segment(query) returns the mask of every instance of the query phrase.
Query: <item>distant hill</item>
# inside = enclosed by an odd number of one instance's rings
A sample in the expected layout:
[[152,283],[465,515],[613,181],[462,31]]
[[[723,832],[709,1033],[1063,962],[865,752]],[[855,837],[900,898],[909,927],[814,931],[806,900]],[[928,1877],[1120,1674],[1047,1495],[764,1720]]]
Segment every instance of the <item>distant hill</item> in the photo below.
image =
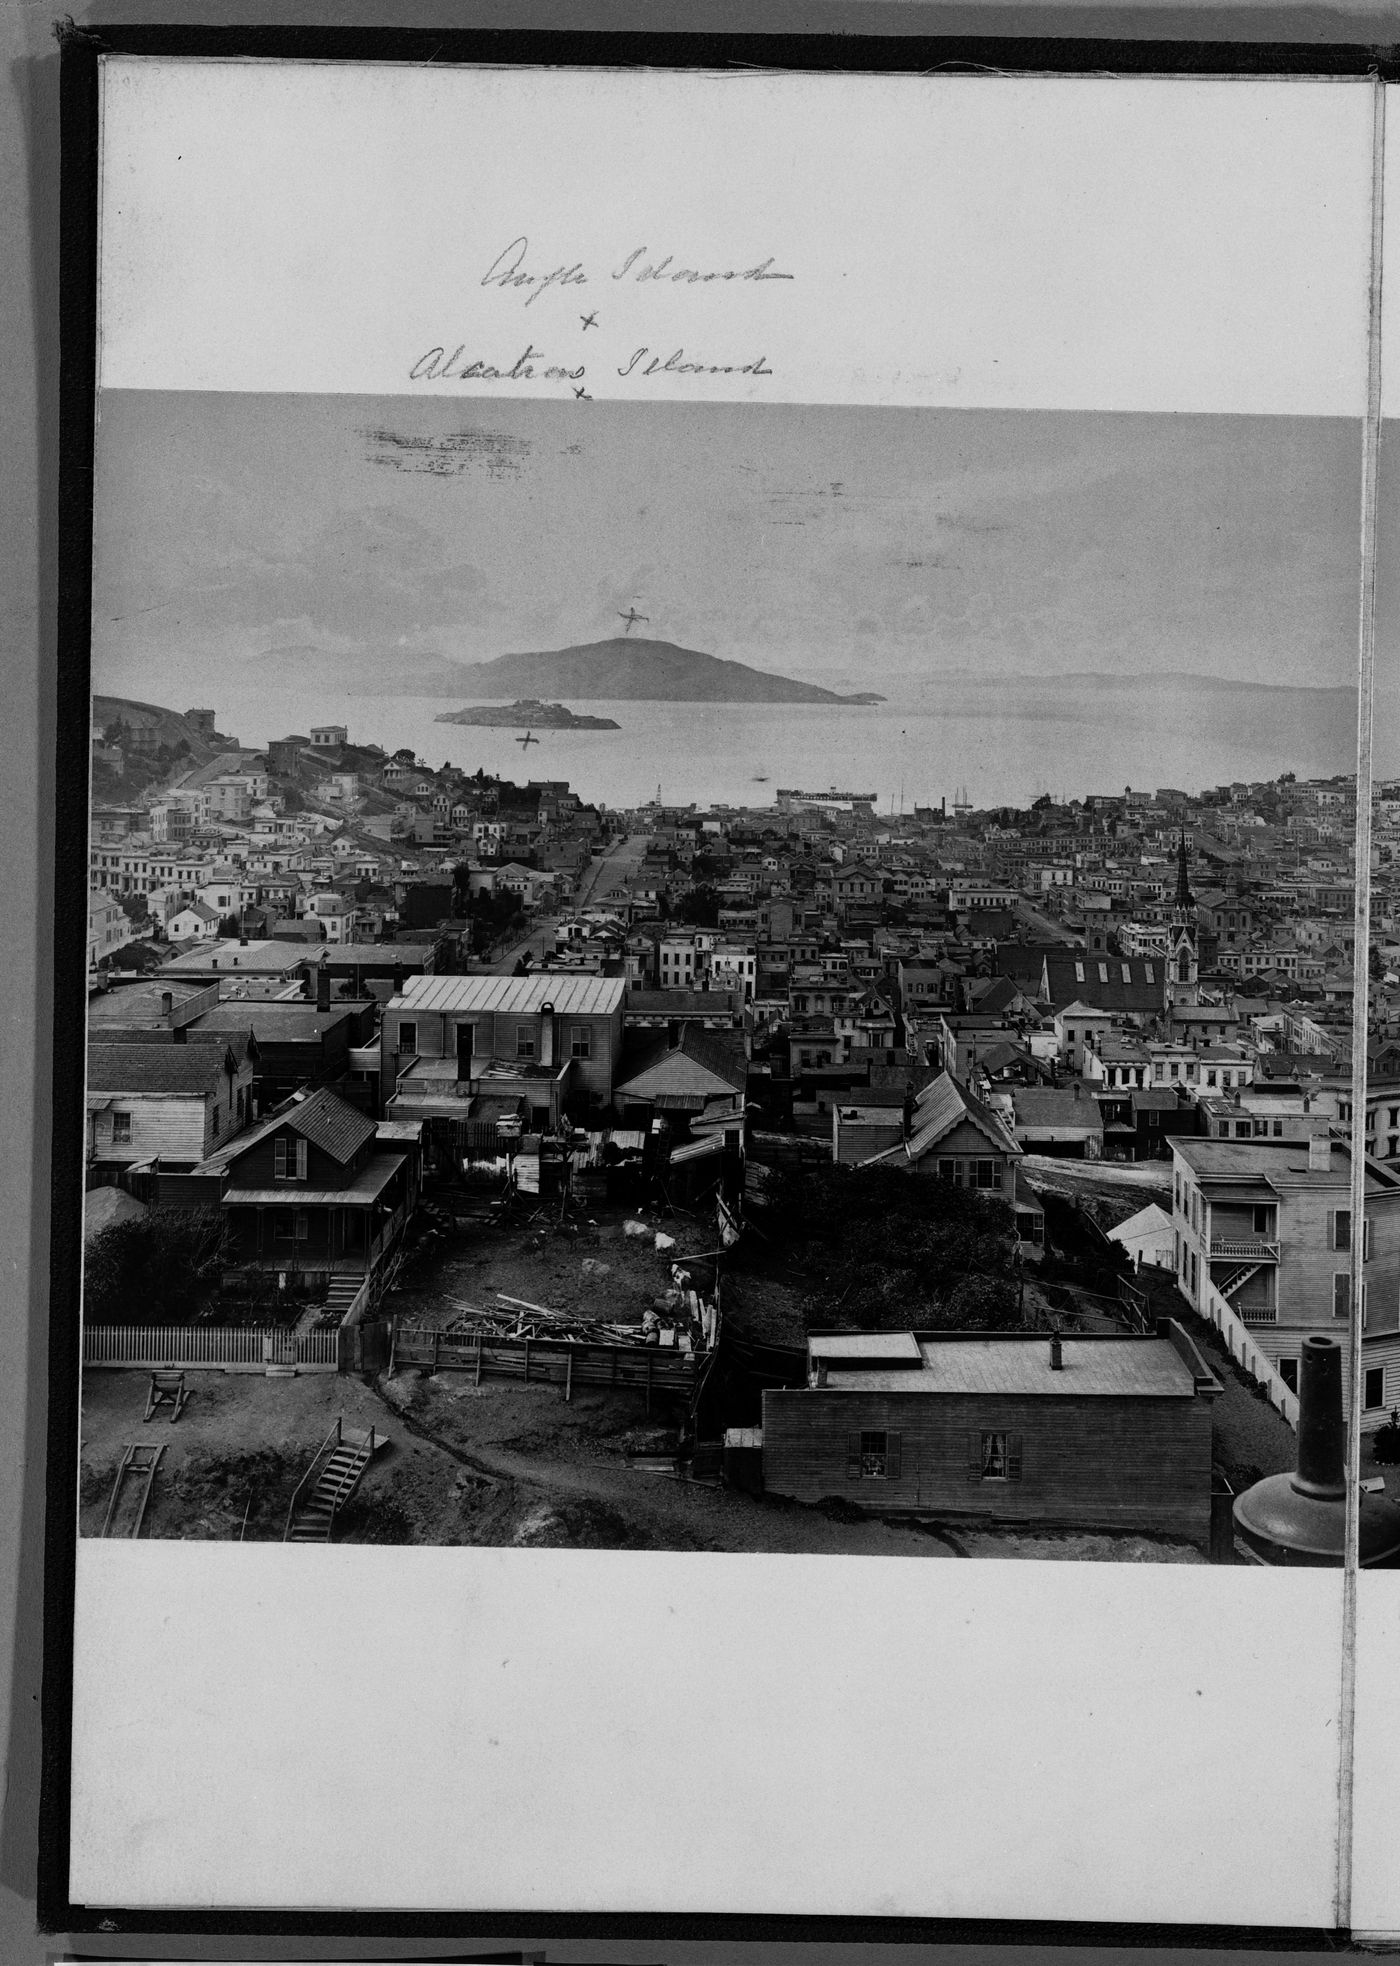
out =
[[875,704],[886,699],[873,693],[846,695],[656,639],[617,637],[553,651],[510,654],[486,663],[465,665],[463,673],[473,691],[486,698],[513,695],[573,699],[602,699],[639,701]]
[[333,696],[401,695],[461,697],[469,688],[468,678],[479,672],[434,652],[372,650],[367,652],[333,652],[310,645],[289,645],[261,651],[248,665],[255,679],[268,678],[282,686],[317,690]]

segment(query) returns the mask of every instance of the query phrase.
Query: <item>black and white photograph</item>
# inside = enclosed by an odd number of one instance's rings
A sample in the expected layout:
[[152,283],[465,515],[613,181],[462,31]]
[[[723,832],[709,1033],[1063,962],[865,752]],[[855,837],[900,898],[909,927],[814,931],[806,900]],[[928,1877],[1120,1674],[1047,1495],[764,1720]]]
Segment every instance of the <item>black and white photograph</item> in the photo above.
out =
[[[1316,1368],[1339,1457],[1350,1242],[1357,431],[1346,420],[583,401],[538,403],[115,392],[100,403],[96,492],[82,1525],[85,1534],[853,1554],[1276,1562],[1272,1490],[1297,1470],[1299,1397]],[[1400,785],[1379,790],[1374,1062],[1367,1108],[1365,1402],[1368,1556],[1400,1552],[1400,1428],[1400,945],[1385,934]]]

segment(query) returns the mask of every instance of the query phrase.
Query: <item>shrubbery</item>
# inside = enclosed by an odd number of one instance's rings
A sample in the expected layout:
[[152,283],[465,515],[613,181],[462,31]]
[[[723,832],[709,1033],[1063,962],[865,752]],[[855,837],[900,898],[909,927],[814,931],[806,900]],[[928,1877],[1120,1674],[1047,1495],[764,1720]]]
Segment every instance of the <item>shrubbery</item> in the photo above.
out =
[[1400,1464],[1400,1409],[1392,1409],[1390,1419],[1373,1435],[1373,1448],[1375,1460],[1380,1464]]
[[143,1217],[112,1223],[87,1242],[84,1263],[84,1315],[90,1322],[148,1325],[189,1323],[203,1315],[228,1259],[229,1238],[219,1211],[152,1207]]
[[997,1196],[890,1169],[851,1169],[829,1165],[775,1178],[772,1206],[764,1212],[765,1233],[777,1232],[794,1267],[811,1286],[804,1307],[808,1327],[1017,1329],[1021,1323],[1012,1210]]

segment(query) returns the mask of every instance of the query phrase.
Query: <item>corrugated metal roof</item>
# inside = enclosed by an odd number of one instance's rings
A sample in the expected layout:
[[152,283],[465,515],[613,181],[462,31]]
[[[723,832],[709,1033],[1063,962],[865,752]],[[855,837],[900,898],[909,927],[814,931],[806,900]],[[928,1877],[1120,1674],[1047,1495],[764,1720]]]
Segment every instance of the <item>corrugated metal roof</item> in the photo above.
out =
[[489,1012],[527,1016],[538,1014],[544,1004],[551,1004],[560,1015],[611,1015],[623,1002],[626,992],[625,979],[576,974],[510,977],[429,975],[407,979],[403,993],[392,998],[389,1009],[464,1013]]
[[299,1105],[281,1115],[281,1122],[341,1163],[347,1162],[361,1146],[375,1136],[375,1123],[326,1088],[321,1088]]

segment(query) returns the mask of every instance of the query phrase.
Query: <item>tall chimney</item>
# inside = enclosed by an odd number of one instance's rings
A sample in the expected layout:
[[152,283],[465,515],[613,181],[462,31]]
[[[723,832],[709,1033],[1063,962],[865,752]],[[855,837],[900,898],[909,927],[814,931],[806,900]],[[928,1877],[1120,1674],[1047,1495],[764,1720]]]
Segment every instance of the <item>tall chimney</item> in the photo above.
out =
[[551,1068],[555,1062],[555,1008],[552,1002],[541,1004],[540,1064]]
[[1062,1340],[1059,1332],[1054,1332],[1050,1339],[1050,1370],[1059,1371],[1063,1370]]
[[1309,1137],[1309,1155],[1308,1164],[1310,1172],[1329,1172],[1332,1164],[1332,1145],[1329,1131],[1324,1131]]
[[330,1006],[330,980],[327,968],[324,962],[318,966],[316,976],[316,1007],[319,1012],[327,1012]]
[[[1236,1551],[1248,1561],[1271,1566],[1340,1567],[1343,1559],[1346,1486],[1346,1429],[1343,1417],[1343,1370],[1346,1350],[1337,1337],[1310,1335],[1302,1340],[1299,1385],[1298,1463],[1295,1473],[1268,1476],[1234,1499],[1233,1512]],[[1359,1554],[1362,1567],[1400,1568],[1400,1507],[1362,1490],[1359,1499]]]

